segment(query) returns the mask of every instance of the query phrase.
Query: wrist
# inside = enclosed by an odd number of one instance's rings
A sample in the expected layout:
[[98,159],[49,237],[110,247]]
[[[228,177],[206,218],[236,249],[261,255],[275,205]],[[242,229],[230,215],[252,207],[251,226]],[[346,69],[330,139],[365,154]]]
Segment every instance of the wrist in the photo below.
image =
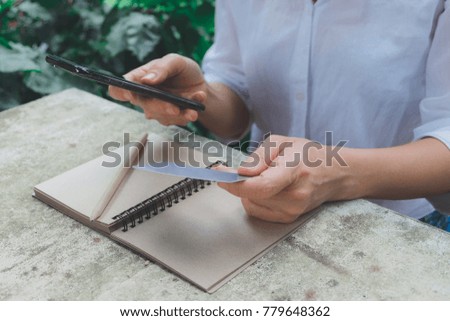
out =
[[202,122],[208,119],[213,111],[214,110],[214,106],[217,102],[218,96],[217,89],[215,89],[212,85],[205,81],[205,87],[204,91],[206,96],[205,99],[203,103],[205,107],[204,111],[199,113],[198,119],[201,123]]
[[351,148],[342,148],[339,152],[339,158],[333,159],[331,167],[335,174],[335,178],[338,182],[338,188],[335,188],[332,196],[332,200],[350,200],[367,197],[370,193],[373,180],[370,173],[370,170],[367,165],[367,158],[364,153],[364,150]]
[[234,139],[242,135],[243,132],[248,128],[249,118],[249,114],[244,103],[237,94],[236,94],[228,87],[221,83],[206,83],[206,87],[205,91],[206,95],[205,104],[206,110],[199,114],[198,120],[208,129],[216,135],[225,139]]

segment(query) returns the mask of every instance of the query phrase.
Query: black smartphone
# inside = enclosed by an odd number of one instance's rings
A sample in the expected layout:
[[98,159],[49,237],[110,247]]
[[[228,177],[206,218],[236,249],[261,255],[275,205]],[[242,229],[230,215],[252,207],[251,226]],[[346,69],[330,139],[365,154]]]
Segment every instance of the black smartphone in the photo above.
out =
[[45,59],[47,63],[71,73],[74,75],[87,79],[95,81],[101,84],[114,86],[135,92],[141,95],[159,99],[173,104],[182,109],[192,109],[198,111],[202,111],[206,110],[204,105],[198,102],[175,95],[152,86],[144,85],[128,81],[123,78],[112,75],[80,65],[64,58],[52,55],[47,55]]

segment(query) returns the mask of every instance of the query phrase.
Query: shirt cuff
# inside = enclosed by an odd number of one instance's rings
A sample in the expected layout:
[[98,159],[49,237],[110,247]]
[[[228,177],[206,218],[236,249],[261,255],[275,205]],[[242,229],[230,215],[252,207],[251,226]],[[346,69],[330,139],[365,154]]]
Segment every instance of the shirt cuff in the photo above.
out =
[[432,137],[437,139],[447,146],[450,151],[450,118],[441,119],[429,122],[418,127],[414,131],[414,140],[418,140],[425,137]]
[[446,194],[439,195],[428,197],[427,199],[433,206],[437,211],[443,214],[450,215],[450,192]]
[[207,72],[204,75],[205,80],[209,83],[223,83],[237,94],[245,104],[248,109],[249,109],[250,104],[249,103],[249,94],[247,88],[246,90],[244,86],[241,86],[235,82],[230,80],[225,77],[221,77],[213,73]]

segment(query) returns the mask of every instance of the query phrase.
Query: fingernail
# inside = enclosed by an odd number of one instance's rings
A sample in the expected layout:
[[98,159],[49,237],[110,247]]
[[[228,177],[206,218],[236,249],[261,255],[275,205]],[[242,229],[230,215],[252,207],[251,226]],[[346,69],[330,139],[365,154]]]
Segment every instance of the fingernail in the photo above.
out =
[[143,77],[143,79],[148,80],[154,80],[152,79],[156,78],[157,74],[153,72],[152,72],[148,74]]

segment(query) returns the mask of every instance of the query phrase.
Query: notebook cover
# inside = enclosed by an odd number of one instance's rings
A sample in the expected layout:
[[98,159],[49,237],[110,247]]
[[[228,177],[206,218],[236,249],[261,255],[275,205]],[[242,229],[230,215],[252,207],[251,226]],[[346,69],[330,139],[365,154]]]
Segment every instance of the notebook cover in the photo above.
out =
[[290,224],[269,223],[246,215],[239,199],[213,184],[202,190],[178,204],[125,232],[118,230],[112,233],[111,237],[149,258],[165,266],[207,292],[212,293],[247,266],[252,263],[267,251],[292,233],[302,224],[311,217],[312,213],[303,216],[295,222]]

